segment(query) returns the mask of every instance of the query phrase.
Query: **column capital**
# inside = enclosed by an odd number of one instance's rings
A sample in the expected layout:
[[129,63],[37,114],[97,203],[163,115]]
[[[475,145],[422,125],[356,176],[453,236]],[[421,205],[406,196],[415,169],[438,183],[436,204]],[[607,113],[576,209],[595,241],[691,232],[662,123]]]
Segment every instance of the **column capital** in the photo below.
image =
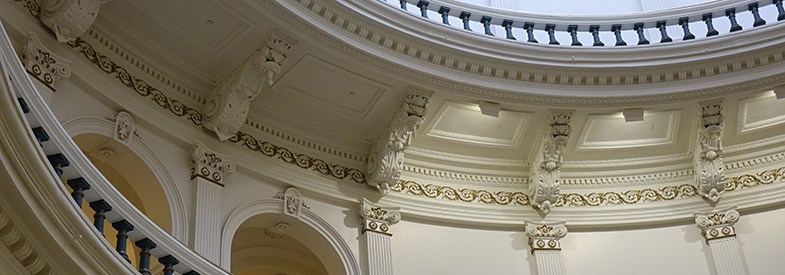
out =
[[27,41],[21,52],[21,61],[26,71],[32,76],[37,79],[53,91],[57,91],[54,87],[56,81],[66,79],[71,76],[71,67],[72,61],[59,56],[53,53],[45,47],[34,33],[29,33]]
[[736,222],[738,222],[740,215],[736,209],[736,205],[727,208],[715,211],[701,212],[696,212],[694,213],[696,225],[701,229],[701,232],[707,242],[707,243],[712,240],[736,236],[734,226]]
[[563,160],[563,151],[567,144],[571,133],[571,128],[570,124],[572,115],[574,110],[551,109],[549,113],[548,120],[545,128],[542,133],[539,149],[533,159],[531,170],[529,189],[532,205],[544,213],[549,213],[553,205],[558,202],[560,191],[560,170]]
[[245,122],[250,106],[250,102],[262,92],[272,86],[287,60],[287,54],[296,41],[286,38],[276,31],[261,47],[250,56],[218,85],[212,96],[208,97],[204,106],[204,117],[203,124],[205,128],[215,132],[219,139],[224,141],[234,136]]
[[235,158],[230,156],[218,153],[208,148],[199,141],[196,141],[191,156],[191,162],[193,166],[191,169],[191,178],[192,180],[199,177],[224,187],[224,185],[222,181],[225,176],[231,173],[236,169],[235,162]]
[[416,131],[422,124],[427,111],[426,107],[433,92],[409,86],[404,101],[389,123],[382,132],[375,140],[368,159],[367,166],[368,183],[377,188],[384,196],[388,193],[390,188],[396,184],[400,178],[404,160],[404,152],[409,146],[412,140],[416,135]]
[[389,232],[390,226],[397,223],[401,220],[400,207],[384,207],[374,203],[364,198],[360,205],[359,213],[363,220],[362,226],[362,233],[369,231],[377,232],[391,236],[393,235]]
[[529,238],[529,244],[531,248],[531,253],[537,250],[561,250],[560,243],[560,239],[566,236],[568,231],[565,225],[566,221],[546,222],[539,222],[528,220],[525,223],[526,233]]

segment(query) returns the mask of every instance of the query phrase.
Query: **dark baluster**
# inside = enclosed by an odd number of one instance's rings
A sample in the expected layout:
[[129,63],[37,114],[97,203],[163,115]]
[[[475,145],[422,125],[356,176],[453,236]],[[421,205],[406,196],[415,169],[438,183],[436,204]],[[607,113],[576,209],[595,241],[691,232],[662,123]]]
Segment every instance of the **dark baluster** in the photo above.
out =
[[[23,112],[24,113],[29,113],[30,111],[30,110],[28,106],[23,98],[17,98],[18,101]],[[781,7],[781,4],[780,5]]]
[[517,40],[513,35],[512,30],[512,26],[513,22],[512,20],[504,19],[501,26],[505,28],[506,36],[507,39]]
[[779,13],[777,19],[779,21],[785,19],[785,8],[783,8],[783,0],[773,0],[773,4],[777,7]]
[[34,135],[39,143],[49,141],[50,138],[46,132],[42,127],[35,127],[37,128],[33,128],[32,131],[34,134]]
[[429,4],[429,2],[425,0],[421,0],[417,3],[417,7],[420,9],[422,18],[423,17],[428,18],[427,12],[427,8]]
[[127,233],[134,230],[134,226],[125,220],[122,220],[111,224],[118,232],[117,237],[116,251],[127,261],[130,262],[129,258],[126,252],[127,248],[127,241],[128,237]]
[[92,187],[90,185],[84,178],[80,178],[72,179],[67,181],[67,184],[71,187],[73,191],[71,194],[72,197],[80,209],[82,206],[82,200],[84,196],[83,191],[88,190]]
[[644,29],[644,23],[635,23],[634,25],[634,29],[637,33],[638,37],[639,40],[637,44],[639,45],[643,45],[650,44],[650,42],[645,38]]
[[560,43],[556,40],[554,32],[555,26],[555,24],[546,24],[545,31],[548,33],[549,37],[549,44],[555,45],[559,45]]
[[472,13],[468,12],[462,11],[459,17],[462,21],[464,29],[467,30],[472,31],[469,25],[469,21],[471,14]]
[[197,272],[192,270],[193,271],[190,271],[186,273],[182,274],[185,275],[201,275],[201,274]]
[[679,19],[679,24],[682,28],[684,33],[683,40],[688,40],[695,39],[695,36],[690,31],[688,23],[689,23],[689,18],[687,17],[683,17]]
[[576,25],[569,25],[567,31],[570,34],[572,42],[571,43],[572,46],[582,46],[582,44],[578,39],[577,34],[577,30],[578,26]]
[[401,9],[407,10],[407,0],[399,0]]
[[451,8],[443,6],[441,6],[438,12],[441,14],[443,23],[449,25],[449,13],[451,9]]
[[666,21],[664,20],[660,20],[662,21],[657,21],[656,26],[659,30],[661,35],[661,38],[660,43],[671,42],[672,42],[672,38],[669,37],[667,33],[666,25]]
[[94,201],[89,204],[91,208],[95,211],[94,218],[94,225],[98,231],[102,234],[104,233],[104,221],[106,217],[105,213],[111,211],[112,207],[104,200],[100,200],[98,201]]
[[613,26],[612,24],[611,31],[614,33],[616,40],[615,46],[626,46],[627,44],[623,39],[621,35],[621,29],[622,25],[620,24],[614,24]]
[[71,164],[70,163],[64,155],[60,153],[55,154],[46,156],[48,160],[57,174],[58,178],[62,177],[63,172],[62,168],[67,167]]
[[730,32],[732,32],[739,31],[743,29],[737,22],[735,12],[736,14],[735,8],[729,8],[731,9],[726,9],[726,15],[730,21],[731,25]]
[[530,22],[525,22],[523,28],[526,30],[527,34],[527,42],[529,42],[538,43],[538,42],[534,37],[533,32],[533,28],[535,24],[536,23]]
[[170,255],[166,256],[158,259],[159,263],[164,264],[163,275],[173,275],[174,270],[172,266],[179,264],[179,261],[174,257]]
[[756,2],[748,4],[748,8],[749,10],[753,15],[755,20],[753,26],[754,27],[760,26],[766,24],[766,20],[762,19],[759,13],[758,6],[758,2]]
[[590,25],[589,32],[592,34],[593,38],[593,46],[605,46],[604,43],[600,40],[599,33],[599,25]]
[[149,260],[151,255],[150,250],[154,249],[157,246],[154,242],[147,238],[135,242],[136,246],[141,249],[139,263],[139,272],[144,275],[151,275],[149,268]]
[[480,21],[483,25],[484,30],[486,35],[494,36],[493,35],[492,31],[491,33],[490,23],[492,19],[492,17],[488,16],[482,16],[481,20]]
[[706,36],[708,37],[717,35],[720,33],[714,28],[712,20],[713,13],[705,13],[707,14],[703,14],[702,19],[705,23],[707,27],[708,30]]

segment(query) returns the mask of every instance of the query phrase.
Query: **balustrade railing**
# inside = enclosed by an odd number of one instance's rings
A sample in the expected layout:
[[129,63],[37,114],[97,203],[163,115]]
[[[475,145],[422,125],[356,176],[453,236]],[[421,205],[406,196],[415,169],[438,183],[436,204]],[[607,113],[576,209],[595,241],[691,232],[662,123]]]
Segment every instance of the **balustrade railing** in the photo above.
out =
[[[765,25],[767,21],[774,22],[785,19],[785,11],[782,0],[761,2],[732,0],[707,2],[700,4],[658,11],[624,14],[593,16],[585,15],[561,15],[549,14],[543,15],[485,7],[449,0],[416,0],[417,11],[411,12],[424,18],[469,31],[480,32],[486,35],[513,40],[520,40],[530,43],[540,43],[545,40],[550,45],[563,45],[601,47],[607,44],[615,46],[641,45],[686,41],[719,35],[724,28],[729,33]],[[408,2],[413,0],[397,0],[401,10],[409,11]],[[592,43],[582,43],[582,41],[592,41]],[[681,33],[672,33],[679,29]],[[741,21],[738,16],[745,16]]]
[[94,211],[94,228],[100,235],[104,235],[104,222],[108,220],[117,232],[116,252],[128,262],[128,257],[126,244],[130,239],[141,251],[138,258],[138,269],[140,274],[150,274],[150,257],[154,255],[163,266],[163,274],[170,275],[176,272],[184,275],[207,274],[229,274],[192,251],[155,224],[120,194],[100,173],[80,150],[61,125],[43,100],[19,61],[7,34],[0,22],[0,64],[4,77],[9,80],[11,91],[18,100],[19,110],[23,113],[29,127],[58,177],[63,178],[73,191],[70,195],[74,202],[74,207],[80,209],[85,200]]

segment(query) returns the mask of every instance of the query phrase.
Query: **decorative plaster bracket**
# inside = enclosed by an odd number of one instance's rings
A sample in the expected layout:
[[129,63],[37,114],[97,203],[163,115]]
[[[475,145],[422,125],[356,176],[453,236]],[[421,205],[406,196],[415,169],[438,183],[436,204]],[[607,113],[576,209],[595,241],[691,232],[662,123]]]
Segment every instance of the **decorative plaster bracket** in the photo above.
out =
[[28,73],[40,81],[53,91],[56,91],[54,87],[55,81],[69,78],[71,74],[71,68],[72,61],[63,58],[50,52],[41,42],[34,33],[29,33],[27,43],[23,48],[21,54],[21,60],[23,65]]
[[276,33],[258,50],[253,53],[247,60],[225,79],[220,84],[212,96],[208,97],[204,109],[204,127],[215,132],[220,140],[225,141],[234,135],[245,122],[251,102],[255,97],[271,87],[286,62],[286,55],[296,41],[284,39]]
[[740,215],[738,211],[736,211],[736,206],[731,206],[731,207],[717,211],[699,212],[694,213],[696,225],[700,228],[703,236],[706,240],[707,244],[712,240],[736,236],[734,225],[739,219]]
[[531,202],[532,205],[545,213],[549,213],[552,207],[558,200],[560,192],[560,168],[563,162],[563,151],[567,144],[571,130],[570,121],[574,110],[550,110],[550,121],[546,127],[539,150],[535,156],[532,164],[530,188]]
[[371,231],[392,236],[392,235],[389,231],[391,226],[397,223],[401,220],[400,208],[396,207],[383,207],[373,203],[365,198],[362,200],[359,213],[363,220],[362,227],[362,232]]
[[43,0],[41,7],[40,19],[42,23],[51,29],[56,35],[58,42],[65,43],[74,40],[81,35],[92,25],[98,14],[101,8],[109,0]]
[[724,166],[722,158],[722,148],[721,137],[724,125],[723,108],[723,99],[718,99],[699,103],[701,112],[700,115],[700,123],[697,137],[698,146],[695,147],[694,160],[695,179],[698,187],[698,191],[700,195],[714,202],[718,201],[721,195],[725,190],[725,179]]
[[197,177],[199,177],[224,187],[222,180],[225,176],[234,171],[236,167],[234,158],[223,154],[218,153],[208,148],[199,141],[196,141],[191,156],[191,162],[193,166],[191,169],[191,180]]
[[395,114],[390,122],[385,129],[375,140],[367,164],[368,183],[377,188],[384,196],[388,193],[391,186],[394,186],[400,178],[404,160],[404,152],[411,143],[411,140],[416,136],[416,132],[422,124],[427,111],[426,106],[433,92],[415,88],[410,86],[407,90],[407,94],[404,102]]
[[531,253],[533,253],[537,250],[561,250],[560,243],[560,239],[565,237],[568,231],[565,225],[566,221],[550,222],[538,222],[527,220],[525,224],[526,233],[529,238],[529,244],[531,249]]

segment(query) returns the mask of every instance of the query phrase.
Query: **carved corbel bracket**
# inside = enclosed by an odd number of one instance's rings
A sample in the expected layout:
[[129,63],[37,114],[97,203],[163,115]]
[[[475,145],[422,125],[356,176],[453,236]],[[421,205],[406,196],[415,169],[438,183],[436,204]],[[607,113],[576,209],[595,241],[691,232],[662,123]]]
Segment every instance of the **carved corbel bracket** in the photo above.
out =
[[545,213],[549,213],[552,207],[558,200],[560,192],[560,170],[563,160],[563,151],[567,144],[571,130],[570,121],[574,110],[550,110],[549,121],[545,128],[540,146],[535,156],[531,166],[530,189],[531,202],[533,206]]
[[217,184],[221,186],[225,186],[222,181],[225,176],[235,171],[236,167],[234,158],[223,154],[218,153],[208,148],[199,141],[196,141],[191,156],[191,162],[193,166],[191,169],[191,178],[192,180],[199,177]]
[[220,140],[225,141],[234,135],[244,123],[247,117],[251,101],[261,93],[270,88],[286,63],[286,55],[296,41],[284,39],[277,33],[270,37],[260,49],[256,51],[221,82],[212,95],[208,97],[204,106],[204,118],[203,123],[204,127],[215,132]]
[[529,238],[529,245],[532,253],[537,250],[561,250],[560,241],[568,232],[565,221],[551,222],[538,222],[527,220],[525,224],[526,233]]
[[392,236],[390,232],[390,226],[391,226],[397,223],[401,220],[400,208],[396,207],[382,207],[364,198],[360,205],[359,213],[363,220],[362,225],[362,233],[369,231],[385,234]]
[[34,33],[30,33],[26,43],[21,52],[21,60],[27,72],[40,81],[53,91],[56,91],[54,85],[56,81],[69,78],[71,74],[71,67],[72,61],[63,58],[49,51],[41,42]]
[[43,0],[41,7],[40,19],[42,23],[52,30],[60,43],[65,43],[74,40],[81,35],[92,25],[98,14],[101,8],[109,0]]
[[718,201],[721,195],[725,190],[725,179],[724,166],[722,158],[722,147],[721,138],[724,125],[723,108],[723,99],[700,102],[700,113],[698,129],[696,152],[694,154],[694,164],[696,183],[700,195],[714,202]]
[[391,121],[382,132],[375,140],[368,159],[367,165],[368,183],[377,188],[384,196],[388,193],[391,186],[394,186],[400,178],[404,160],[404,151],[411,143],[412,139],[416,136],[416,132],[422,124],[427,111],[426,107],[432,92],[412,87],[408,87],[405,100],[393,117]]
[[716,211],[702,212],[698,212],[694,213],[696,225],[701,229],[702,234],[706,240],[707,244],[711,240],[735,236],[735,230],[734,226],[736,222],[738,222],[740,215],[738,211],[736,211],[736,205],[728,208]]

